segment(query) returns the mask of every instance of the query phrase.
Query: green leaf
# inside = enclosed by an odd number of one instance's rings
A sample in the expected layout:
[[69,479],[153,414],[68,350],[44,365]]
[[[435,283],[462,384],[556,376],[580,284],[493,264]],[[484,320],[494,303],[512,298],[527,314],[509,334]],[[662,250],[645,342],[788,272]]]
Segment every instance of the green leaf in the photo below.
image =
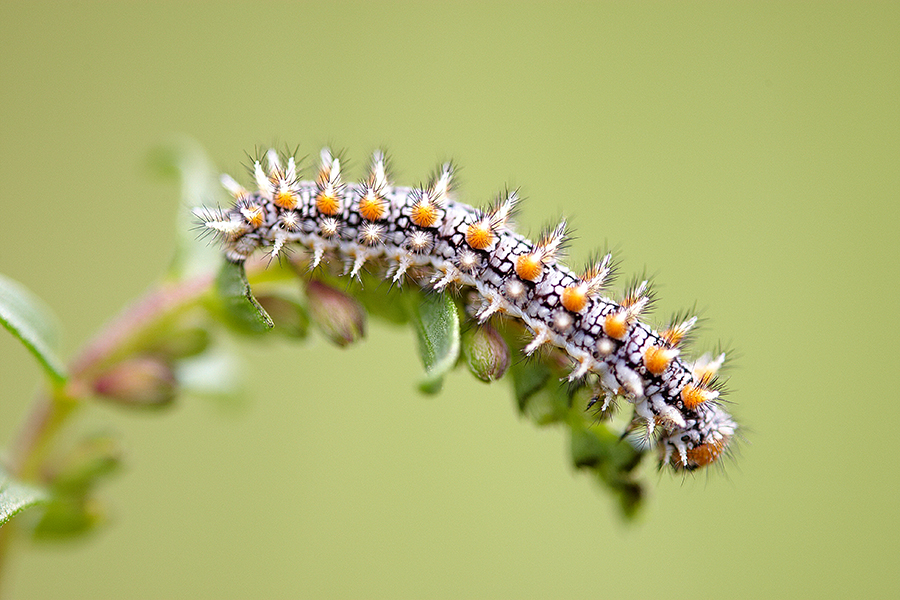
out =
[[161,332],[157,338],[149,343],[146,352],[172,360],[182,359],[197,356],[208,349],[212,341],[210,332],[207,327],[197,326],[178,327],[174,326]]
[[13,516],[30,507],[46,503],[49,498],[45,492],[37,488],[12,480],[4,469],[0,466],[0,526],[6,524]]
[[[421,297],[422,293],[413,286],[407,286],[402,289],[391,285],[391,281],[367,273],[362,276],[361,284],[353,287],[350,293],[360,302],[368,314],[385,320],[393,324],[402,325],[409,322],[410,315],[405,304],[401,299],[401,295],[417,296]],[[411,302],[413,298],[407,298],[407,302]]]
[[413,299],[405,296],[419,295],[423,293],[415,286],[406,286],[402,287],[392,284],[391,280],[365,271],[361,273],[359,280],[336,276],[320,270],[315,274],[315,279],[333,288],[340,290],[356,299],[368,315],[382,319],[392,324],[403,325],[410,321],[410,313],[407,306]]
[[635,479],[633,473],[646,453],[635,448],[629,442],[618,437],[602,424],[590,427],[573,427],[571,433],[571,453],[574,466],[592,471],[601,484],[617,494],[623,515],[630,519],[636,516],[644,496],[643,488]]
[[117,440],[107,435],[92,435],[76,445],[55,472],[51,474],[50,499],[43,514],[33,530],[35,539],[50,540],[73,537],[93,531],[107,519],[103,502],[92,496],[94,488],[119,470],[121,462],[121,449]]
[[530,399],[548,383],[551,373],[549,367],[539,360],[536,358],[527,360],[514,360],[510,369],[513,378],[514,392],[520,412],[524,413]]
[[216,281],[216,288],[221,304],[226,322],[241,332],[257,334],[266,332],[274,328],[274,323],[263,307],[257,302],[253,295],[247,279],[243,263],[237,263],[226,262],[221,268]]
[[177,248],[169,271],[174,275],[182,279],[212,271],[221,259],[221,250],[197,233],[197,219],[191,212],[192,207],[207,206],[219,206],[228,201],[226,194],[219,182],[218,173],[200,144],[191,138],[184,136],[175,138],[167,144],[151,152],[148,160],[151,170],[162,177],[177,178],[180,182],[181,194],[177,217]]
[[588,467],[603,471],[610,475],[625,476],[633,471],[639,464],[645,453],[635,447],[626,440],[621,438],[613,433],[603,424],[599,424],[589,427],[576,427],[572,429],[572,452],[573,464],[577,467]]
[[276,326],[274,332],[278,334],[293,338],[301,339],[306,337],[309,329],[310,319],[305,308],[298,301],[284,295],[273,293],[272,294],[260,295],[257,300],[264,309],[272,318]]
[[[542,426],[567,421],[574,418],[580,421],[583,417],[583,407],[587,404],[587,400],[583,398],[584,390],[573,390],[567,382],[561,382],[556,378],[552,378],[542,387],[533,394],[529,396],[523,405],[520,404],[520,410],[536,424]],[[578,395],[580,408],[574,409],[576,395]]]
[[56,318],[44,302],[18,283],[0,274],[0,321],[37,359],[49,377],[57,384],[63,383],[67,377],[65,368],[55,352],[59,338]]
[[445,293],[420,296],[412,296],[410,311],[418,336],[419,353],[425,368],[426,376],[420,385],[420,390],[426,393],[437,393],[441,388],[444,375],[455,366],[460,352],[460,322],[457,307],[449,295]]
[[98,529],[106,520],[106,512],[103,503],[96,499],[85,496],[62,495],[54,498],[49,504],[32,532],[35,539],[45,541],[55,541],[72,538],[90,533]]
[[121,467],[122,449],[119,440],[108,434],[94,434],[84,439],[72,449],[67,457],[63,460],[58,472],[54,477],[53,486],[54,493],[58,495],[63,492],[71,494],[83,494],[95,485],[101,479],[107,478]]

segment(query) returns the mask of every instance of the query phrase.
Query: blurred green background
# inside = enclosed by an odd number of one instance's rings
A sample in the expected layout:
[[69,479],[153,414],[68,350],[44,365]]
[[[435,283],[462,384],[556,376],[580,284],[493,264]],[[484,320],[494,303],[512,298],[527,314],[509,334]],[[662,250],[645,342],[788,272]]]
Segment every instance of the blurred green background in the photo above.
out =
[[[415,392],[420,370],[411,332],[374,324],[366,342],[341,352],[319,339],[301,346],[273,343],[245,349],[248,396],[238,411],[188,397],[162,416],[98,407],[86,412],[79,427],[119,430],[128,448],[127,471],[104,488],[113,525],[82,543],[20,546],[2,587],[15,598],[495,598],[702,597],[893,598],[900,596],[900,536],[896,366],[900,173],[900,3],[743,2],[465,3],[69,3],[4,1],[0,6],[0,180],[3,188],[0,269],[46,299],[63,321],[67,354],[164,272],[174,246],[178,186],[151,174],[149,151],[180,133],[198,139],[221,169],[243,177],[244,152],[278,141],[313,155],[323,143],[347,149],[356,175],[376,146],[390,149],[399,182],[416,183],[447,157],[461,163],[462,200],[485,203],[506,184],[522,187],[521,230],[532,232],[562,212],[574,226],[573,265],[607,242],[621,251],[624,275],[648,268],[659,287],[661,317],[698,301],[707,320],[698,348],[729,341],[741,355],[732,372],[733,408],[749,439],[726,470],[683,479],[646,468],[653,492],[642,519],[632,526],[621,522],[612,500],[568,467],[567,441],[560,430],[538,430],[518,417],[508,386],[481,384],[460,370],[433,399]],[[39,371],[25,351],[7,334],[0,335],[0,440],[6,446],[37,386]]]

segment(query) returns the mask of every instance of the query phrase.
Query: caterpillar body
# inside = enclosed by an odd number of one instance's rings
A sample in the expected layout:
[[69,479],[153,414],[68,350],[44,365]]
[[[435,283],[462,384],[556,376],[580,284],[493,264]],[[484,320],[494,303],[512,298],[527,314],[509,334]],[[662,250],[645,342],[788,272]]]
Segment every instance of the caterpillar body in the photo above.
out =
[[547,232],[535,243],[511,230],[510,217],[518,199],[515,191],[502,195],[492,209],[483,211],[452,199],[452,165],[445,163],[428,186],[398,187],[389,182],[383,153],[375,152],[368,177],[361,183],[344,183],[339,160],[325,148],[315,182],[301,180],[295,158],[271,150],[266,154],[267,170],[256,160],[253,169],[257,191],[247,190],[226,174],[221,181],[236,200],[230,209],[199,209],[195,212],[206,230],[216,233],[229,260],[240,263],[261,247],[275,258],[296,243],[310,252],[312,268],[334,256],[345,263],[345,272],[354,278],[371,261],[388,264],[387,276],[399,286],[406,278],[439,291],[451,285],[471,287],[482,301],[474,317],[482,323],[498,312],[521,320],[535,336],[523,350],[529,355],[546,343],[562,349],[572,361],[571,381],[588,380],[604,412],[619,395],[633,405],[636,419],[645,423],[648,437],[656,431],[661,463],[679,470],[691,470],[714,463],[727,452],[738,426],[720,404],[716,374],[724,360],[724,354],[688,360],[682,356],[680,346],[696,321],[696,317],[656,330],[639,319],[651,300],[646,281],[630,288],[619,303],[602,293],[613,268],[608,254],[579,275],[557,262],[565,236],[565,222]]

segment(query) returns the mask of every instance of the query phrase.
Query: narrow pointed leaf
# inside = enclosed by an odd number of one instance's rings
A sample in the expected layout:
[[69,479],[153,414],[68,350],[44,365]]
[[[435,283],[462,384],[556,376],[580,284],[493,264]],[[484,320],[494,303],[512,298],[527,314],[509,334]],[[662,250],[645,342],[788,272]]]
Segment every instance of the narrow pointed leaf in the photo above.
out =
[[66,380],[66,370],[56,353],[59,336],[56,318],[44,302],[18,283],[0,274],[0,321],[37,359],[49,377],[58,385]]
[[460,353],[460,324],[458,311],[456,305],[447,293],[441,293],[422,296],[413,296],[411,309],[412,319],[418,335],[419,354],[425,367],[426,375],[419,388],[427,393],[435,393],[440,390],[444,375],[455,366]]
[[253,296],[246,275],[243,263],[238,264],[227,262],[221,268],[216,281],[216,287],[225,316],[229,324],[241,331],[248,333],[262,333],[272,329],[274,324],[271,318]]
[[48,498],[47,494],[39,489],[16,481],[10,478],[4,468],[0,467],[0,526],[4,525],[11,518],[23,510],[47,502]]
[[51,491],[54,498],[63,495],[85,495],[103,480],[107,479],[121,468],[123,450],[120,441],[111,435],[98,433],[88,436],[72,448],[67,456],[63,457],[52,475]]

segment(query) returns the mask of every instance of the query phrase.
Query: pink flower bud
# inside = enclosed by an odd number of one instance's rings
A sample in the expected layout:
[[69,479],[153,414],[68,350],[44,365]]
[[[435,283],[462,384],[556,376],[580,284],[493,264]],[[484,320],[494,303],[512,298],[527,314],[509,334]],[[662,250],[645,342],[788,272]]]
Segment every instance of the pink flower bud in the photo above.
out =
[[338,290],[317,280],[311,280],[306,287],[310,317],[326,337],[339,346],[345,346],[365,336],[365,327],[366,317],[364,309],[357,300]]
[[100,396],[119,403],[132,406],[160,406],[170,403],[174,398],[176,392],[177,384],[171,365],[167,362],[158,358],[149,356],[140,356],[127,359],[112,367],[94,381],[94,392]]

